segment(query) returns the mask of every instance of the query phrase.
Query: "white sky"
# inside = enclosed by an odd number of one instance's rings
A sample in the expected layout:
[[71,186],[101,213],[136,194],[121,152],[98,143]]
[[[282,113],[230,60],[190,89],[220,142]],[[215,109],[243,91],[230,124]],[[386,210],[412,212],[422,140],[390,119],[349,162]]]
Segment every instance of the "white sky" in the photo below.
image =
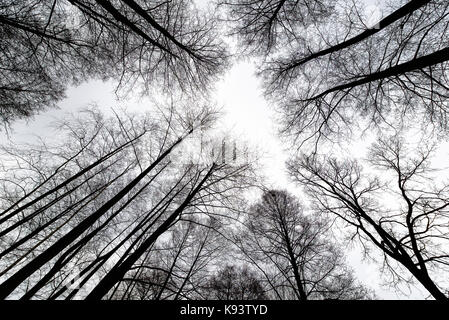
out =
[[[301,196],[298,190],[289,181],[284,164],[288,157],[276,133],[276,125],[274,121],[274,107],[269,105],[263,97],[261,87],[261,80],[254,77],[255,67],[251,62],[245,61],[234,65],[217,84],[214,98],[218,106],[222,106],[225,113],[223,121],[226,128],[231,128],[233,133],[244,138],[265,152],[263,159],[264,170],[270,184],[279,188],[286,188],[296,195]],[[113,82],[90,81],[77,87],[68,88],[66,99],[59,104],[60,110],[49,110],[27,121],[19,121],[13,124],[11,138],[13,142],[29,141],[33,139],[33,135],[37,134],[51,139],[56,137],[48,127],[48,123],[56,117],[62,117],[66,111],[76,112],[77,109],[85,107],[91,103],[96,103],[106,114],[110,111],[109,107],[126,106],[131,111],[145,109],[147,99],[128,99],[126,103],[117,101],[113,92],[115,87]],[[356,274],[361,282],[374,289],[379,298],[386,299],[421,299],[427,295],[424,289],[414,288],[410,295],[402,295],[391,289],[380,287],[383,277],[378,271],[378,266],[361,262],[361,256],[356,248],[348,254],[348,262],[355,270]],[[1,133],[0,143],[4,143],[8,139]],[[369,4],[375,3],[375,0],[367,0]]]

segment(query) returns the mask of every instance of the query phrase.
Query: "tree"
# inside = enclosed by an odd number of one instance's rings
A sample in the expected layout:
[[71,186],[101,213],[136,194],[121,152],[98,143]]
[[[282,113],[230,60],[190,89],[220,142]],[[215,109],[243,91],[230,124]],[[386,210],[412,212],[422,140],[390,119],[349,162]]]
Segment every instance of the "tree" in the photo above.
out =
[[[442,129],[446,128],[448,90],[447,81],[449,49],[447,33],[449,5],[447,1],[433,0],[413,0],[406,3],[402,1],[393,1],[387,5],[388,14],[374,26],[368,25],[361,2],[337,2],[329,8],[326,1],[299,1],[293,6],[289,1],[233,1],[228,4],[239,33],[245,39],[244,44],[252,48],[262,46],[272,47],[273,38],[282,38],[293,43],[263,55],[264,60],[260,66],[260,73],[266,83],[266,94],[278,102],[284,115],[283,132],[299,139],[300,146],[310,140],[316,148],[318,142],[326,138],[346,135],[358,127],[367,128],[395,124],[399,121],[406,121],[409,116],[413,122],[420,116],[426,123],[434,123]],[[314,14],[309,9],[319,7],[330,14]],[[254,28],[244,28],[249,18],[254,19]],[[272,10],[265,16],[265,3]],[[303,15],[305,19],[295,19],[299,15]],[[251,7],[256,11],[249,14]],[[296,21],[292,26],[289,21]]]
[[211,220],[201,222],[196,219],[182,220],[166,233],[167,240],[157,241],[142,264],[133,268],[134,275],[122,279],[123,286],[116,286],[113,295],[117,299],[162,300],[168,300],[204,298],[201,292],[208,275],[210,268],[219,255],[223,255],[224,243],[211,225]]
[[[115,113],[114,117],[106,119],[97,111],[89,111],[88,116],[62,123],[61,127],[68,132],[67,140],[58,147],[51,148],[45,144],[29,147],[23,151],[3,148],[8,154],[7,163],[17,163],[17,168],[5,165],[5,178],[2,182],[2,212],[0,218],[3,225],[1,236],[2,274],[5,280],[0,286],[1,297],[21,295],[22,299],[39,298],[71,298],[78,296],[99,299],[108,294],[109,290],[118,285],[130,270],[139,265],[160,237],[182,220],[194,220],[202,222],[222,210],[221,205],[251,181],[251,167],[246,163],[235,165],[212,159],[198,164],[188,159],[184,162],[175,161],[173,150],[197,129],[207,129],[215,119],[215,113],[207,108],[194,109],[190,104],[186,116],[170,107],[165,114],[152,113],[135,115]],[[66,284],[75,278],[80,287],[76,289]],[[91,293],[87,291],[96,280],[100,280]]]
[[203,291],[202,297],[207,299],[218,300],[263,300],[267,298],[260,280],[257,277],[257,273],[253,272],[245,266],[239,267],[232,265],[227,265],[216,271],[216,273],[210,277],[205,285],[202,289]]
[[303,213],[302,205],[291,195],[285,191],[269,190],[263,194],[262,199],[251,208],[244,223],[245,227],[235,241],[241,252],[245,261],[254,266],[264,275],[268,293],[278,299],[296,299],[300,300],[315,299],[363,299],[369,296],[368,291],[357,283],[349,268],[345,266],[342,252],[326,238],[330,226],[325,221]]
[[289,166],[290,171],[297,181],[302,184],[313,200],[317,211],[332,215],[344,223],[350,239],[358,239],[363,245],[367,254],[371,246],[383,255],[383,264],[393,277],[391,284],[395,285],[402,280],[410,282],[403,272],[403,267],[428,291],[434,299],[448,301],[444,280],[438,281],[439,275],[447,271],[449,255],[447,249],[449,236],[447,208],[449,204],[448,186],[446,182],[431,176],[430,159],[434,150],[433,146],[428,144],[414,149],[407,145],[401,137],[394,136],[387,138],[383,137],[372,146],[368,161],[372,168],[380,170],[382,176],[392,178],[383,182],[381,177],[362,170],[363,166],[355,160],[346,159],[340,160],[333,157],[303,156],[291,162]]
[[226,15],[224,19],[231,22],[231,34],[237,36],[245,48],[255,54],[267,55],[280,48],[293,42],[303,41],[302,31],[312,24],[324,20],[330,16],[334,8],[334,1],[322,0],[303,0],[294,2],[282,0],[263,0],[259,1],[239,0],[223,0],[218,2],[218,6],[224,8]]
[[123,93],[136,88],[140,84],[138,91],[146,93],[151,85],[158,84],[162,90],[170,90],[179,86],[185,91],[195,88],[204,91],[208,86],[208,81],[214,78],[225,68],[227,57],[223,44],[217,35],[217,26],[215,20],[195,12],[189,1],[180,0],[174,1],[96,0],[56,0],[48,2],[34,0],[18,1],[4,0],[0,5],[0,65],[2,76],[0,82],[0,115],[2,123],[33,115],[45,108],[54,106],[61,100],[68,85],[77,84],[91,78],[107,79],[111,77],[118,81],[118,89]]

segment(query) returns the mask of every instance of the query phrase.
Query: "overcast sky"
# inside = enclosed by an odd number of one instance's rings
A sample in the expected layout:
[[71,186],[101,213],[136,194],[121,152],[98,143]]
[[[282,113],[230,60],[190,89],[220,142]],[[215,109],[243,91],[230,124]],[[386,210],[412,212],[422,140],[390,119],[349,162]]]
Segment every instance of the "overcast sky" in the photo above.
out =
[[[224,115],[222,122],[227,129],[232,129],[233,133],[243,137],[255,146],[264,151],[263,162],[265,175],[267,176],[269,184],[275,187],[288,189],[297,196],[301,197],[300,191],[291,184],[285,170],[285,161],[288,157],[285,148],[277,136],[277,126],[274,120],[275,116],[274,108],[263,97],[261,87],[261,80],[254,76],[255,67],[251,61],[243,61],[235,64],[217,84],[213,97],[218,106],[223,107]],[[37,134],[52,139],[56,137],[48,126],[49,122],[55,118],[62,117],[68,111],[76,112],[76,110],[85,107],[89,104],[95,103],[106,113],[110,113],[110,107],[125,106],[132,111],[146,110],[150,102],[144,98],[130,98],[125,101],[118,102],[114,94],[115,82],[90,81],[79,86],[69,88],[67,92],[67,98],[59,104],[60,109],[47,111],[27,121],[18,121],[12,125],[11,141],[15,143],[34,140],[33,136]],[[382,288],[381,283],[389,278],[382,277],[378,270],[378,265],[369,264],[361,262],[361,257],[356,247],[348,256],[349,263],[354,269],[361,282],[374,289],[379,298],[390,299],[422,299],[425,295],[425,291],[415,287],[409,295],[403,295],[396,293],[394,289]],[[375,5],[376,1],[368,1],[369,9],[377,14]],[[0,134],[0,143],[6,142],[5,134]],[[363,146],[365,142],[359,142],[359,147]]]

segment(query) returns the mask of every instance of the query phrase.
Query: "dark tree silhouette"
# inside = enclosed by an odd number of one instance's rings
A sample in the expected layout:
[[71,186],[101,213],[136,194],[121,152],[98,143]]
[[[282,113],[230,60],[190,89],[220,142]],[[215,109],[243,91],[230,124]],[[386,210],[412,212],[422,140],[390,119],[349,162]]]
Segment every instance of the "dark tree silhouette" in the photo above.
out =
[[[260,67],[260,74],[264,79],[267,95],[279,103],[284,115],[283,132],[296,138],[300,146],[309,140],[316,149],[316,143],[324,138],[342,137],[357,128],[366,128],[396,124],[401,121],[420,119],[446,130],[447,106],[449,91],[447,84],[449,51],[448,25],[449,21],[449,5],[447,1],[437,0],[412,0],[405,3],[401,1],[390,1],[384,9],[388,12],[375,26],[367,25],[367,19],[360,1],[344,2],[336,1],[330,9],[331,14],[314,16],[309,8],[326,7],[326,1],[297,1],[293,10],[286,10],[293,5],[289,2],[278,1],[281,11],[288,2],[284,15],[276,15],[272,21],[277,23],[279,31],[273,31],[277,38],[283,38],[292,43],[267,52]],[[273,36],[260,37],[269,33],[270,28],[257,27],[261,24],[271,25],[264,19],[270,20],[271,14],[264,15],[263,1],[235,1],[228,5],[238,32],[244,39],[255,39],[254,43],[248,40],[242,42],[249,47],[271,46]],[[296,22],[297,28],[292,28],[289,19],[299,21],[295,17],[302,12],[306,12],[313,23]],[[255,19],[255,28],[238,29],[247,23],[248,17]],[[247,13],[254,8],[254,14]]]
[[241,231],[241,235],[235,239],[235,243],[243,254],[243,260],[255,266],[264,276],[267,289],[271,296],[278,299],[296,299],[300,300],[315,299],[362,299],[370,297],[368,292],[363,286],[358,285],[350,269],[345,266],[343,253],[325,237],[329,234],[330,226],[323,220],[304,214],[300,203],[291,195],[284,191],[269,190],[264,193],[261,200],[251,208],[245,223],[246,227]]
[[302,0],[298,1],[274,0],[262,0],[258,1],[244,0],[222,0],[218,2],[218,6],[224,8],[226,12],[224,18],[232,23],[230,33],[238,37],[245,48],[253,53],[265,55],[285,45],[289,45],[291,42],[304,41],[302,31],[312,24],[327,18],[331,15],[334,8],[334,1],[322,0]]
[[133,268],[134,274],[122,279],[122,285],[114,288],[113,299],[119,299],[158,300],[206,298],[202,289],[209,274],[209,270],[220,255],[224,255],[224,242],[214,230],[216,226],[212,226],[214,220],[202,221],[192,218],[181,221],[168,232],[170,236],[168,240],[157,242],[148,253],[148,257],[139,265]]
[[187,90],[193,88],[200,90],[207,89],[209,80],[214,78],[225,68],[227,56],[223,44],[216,33],[217,27],[215,20],[210,17],[202,16],[193,9],[189,1],[179,0],[175,1],[91,0],[18,1],[6,0],[0,4],[0,101],[0,121],[7,122],[32,115],[45,108],[54,106],[63,98],[66,87],[71,84],[77,84],[91,78],[107,79],[112,77],[118,81],[118,88],[122,94],[136,88],[136,84],[141,84],[135,91],[146,92],[151,84],[158,84],[165,90],[172,90],[174,86]]
[[216,271],[216,273],[210,277],[205,285],[202,289],[204,298],[215,300],[260,300],[267,299],[261,281],[257,278],[258,274],[245,267],[239,267],[232,265],[227,265]]
[[369,162],[373,167],[381,170],[383,176],[392,177],[386,182],[382,182],[382,178],[362,171],[362,165],[353,160],[338,160],[332,157],[304,156],[291,162],[289,168],[294,177],[304,186],[312,198],[318,211],[327,213],[336,217],[348,227],[351,239],[359,239],[368,253],[369,246],[373,246],[383,254],[384,267],[393,275],[392,286],[401,280],[410,281],[402,270],[403,266],[436,300],[448,300],[444,289],[445,281],[439,282],[440,275],[447,270],[449,255],[447,249],[447,243],[449,239],[448,218],[447,208],[449,204],[448,185],[436,179],[430,180],[432,173],[429,163],[433,150],[430,144],[416,150],[409,148],[401,138],[395,136],[391,138],[382,138],[371,148]]
[[[88,116],[60,124],[68,133],[68,139],[58,147],[34,146],[21,150],[6,147],[5,178],[1,180],[2,187],[1,240],[1,273],[5,280],[0,285],[1,298],[21,294],[22,299],[39,298],[72,298],[77,295],[86,296],[86,287],[96,279],[102,279],[87,297],[100,299],[122,280],[147,254],[161,235],[181,221],[195,221],[199,223],[216,213],[229,201],[250,183],[251,170],[247,162],[237,165],[222,163],[221,158],[199,163],[187,158],[183,162],[173,151],[195,130],[208,128],[215,118],[214,112],[207,108],[196,110],[190,104],[188,112],[184,115],[170,107],[167,114],[132,115],[125,113],[115,113],[115,117],[106,119],[98,111],[88,110]],[[185,283],[180,285],[178,297],[190,286],[187,282],[191,275],[187,275]],[[67,281],[75,277],[82,290],[67,285]]]

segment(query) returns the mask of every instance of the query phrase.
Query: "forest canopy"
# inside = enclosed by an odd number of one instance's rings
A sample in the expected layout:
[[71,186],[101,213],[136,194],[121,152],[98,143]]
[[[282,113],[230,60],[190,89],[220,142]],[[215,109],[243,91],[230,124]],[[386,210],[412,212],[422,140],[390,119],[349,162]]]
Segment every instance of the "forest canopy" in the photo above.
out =
[[[449,173],[447,166],[449,98],[449,2],[445,0],[390,0],[375,4],[367,0],[255,0],[218,0],[211,2],[187,0],[28,0],[22,1],[0,0],[0,120],[5,138],[0,148],[0,299],[175,300],[362,300],[382,298],[360,274],[363,263],[373,264],[382,272],[383,289],[407,296],[404,288],[418,288],[424,297],[446,302],[449,297]],[[275,116],[270,118],[286,162],[275,164],[285,179],[266,172],[267,156],[238,131],[222,129],[227,107],[217,103],[216,86],[236,64],[248,59],[255,67],[254,81],[260,81],[261,93]],[[93,80],[112,83],[118,107],[98,100],[97,105],[70,106],[70,114],[56,117],[52,124],[53,135],[16,144],[13,131],[21,120],[30,121],[61,107],[70,89],[83,84],[94,90]],[[137,111],[127,109],[127,103],[137,97],[144,99]],[[249,126],[258,119],[255,114],[243,120]],[[359,253],[354,264],[354,249]]]

